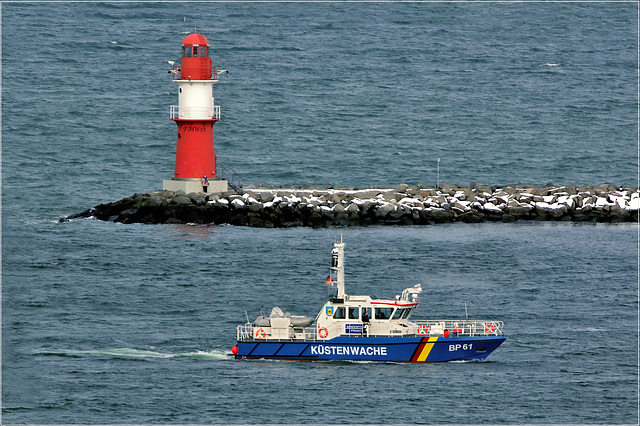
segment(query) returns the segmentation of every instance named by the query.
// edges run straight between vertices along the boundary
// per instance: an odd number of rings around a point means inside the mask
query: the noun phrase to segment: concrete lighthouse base
[[[200,179],[183,179],[173,178],[168,180],[163,180],[163,190],[172,191],[182,191],[186,194],[193,193],[203,193],[203,188]],[[207,189],[207,193],[220,193],[228,191],[228,180],[209,179],[209,184]]]

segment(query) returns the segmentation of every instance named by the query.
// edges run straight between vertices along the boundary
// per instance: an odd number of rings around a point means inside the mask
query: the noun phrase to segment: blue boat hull
[[[247,341],[238,341],[236,359],[318,360],[344,360],[398,362],[419,362],[470,361],[484,361],[500,344],[506,340],[505,336],[453,337],[353,337],[343,336],[324,341],[261,340]]]

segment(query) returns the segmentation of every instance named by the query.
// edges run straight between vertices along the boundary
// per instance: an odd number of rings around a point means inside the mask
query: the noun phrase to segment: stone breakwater
[[[227,224],[258,227],[294,227],[299,226],[320,227],[353,225],[362,226],[378,224],[393,225],[422,225],[453,222],[473,223],[487,221],[513,222],[523,220],[592,222],[624,222],[637,221],[640,202],[639,189],[609,185],[575,187],[547,185],[542,187],[522,185],[507,185],[500,188],[471,184],[467,187],[443,184],[438,190],[403,184],[393,188],[346,189],[332,188],[278,188],[247,186],[242,195],[228,193],[212,194],[155,191],[139,194],[111,203],[99,205],[84,212],[59,219],[64,221],[85,217],[94,217],[100,220],[127,223],[166,224]]]

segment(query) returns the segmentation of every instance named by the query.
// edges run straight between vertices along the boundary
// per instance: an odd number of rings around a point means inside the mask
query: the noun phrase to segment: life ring
[[[262,329],[258,329],[257,331],[256,329],[255,337],[260,340],[261,340],[265,339],[266,335],[265,331]]]
[[[319,327],[318,334],[321,339],[322,338],[326,338],[328,335],[328,329],[324,327],[320,328]]]
[[[491,323],[487,323],[485,329],[487,333],[494,333],[495,331],[495,325]]]
[[[426,335],[428,332],[428,326],[426,325],[419,325],[418,328],[418,334],[422,335]]]

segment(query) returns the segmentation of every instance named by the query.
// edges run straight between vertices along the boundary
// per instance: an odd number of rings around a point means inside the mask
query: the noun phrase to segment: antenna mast
[[[336,284],[337,288],[337,298],[345,298],[344,273],[344,252],[345,242],[344,244],[341,236],[340,242],[334,242],[332,251],[331,252],[331,259],[330,276],[335,279]]]

